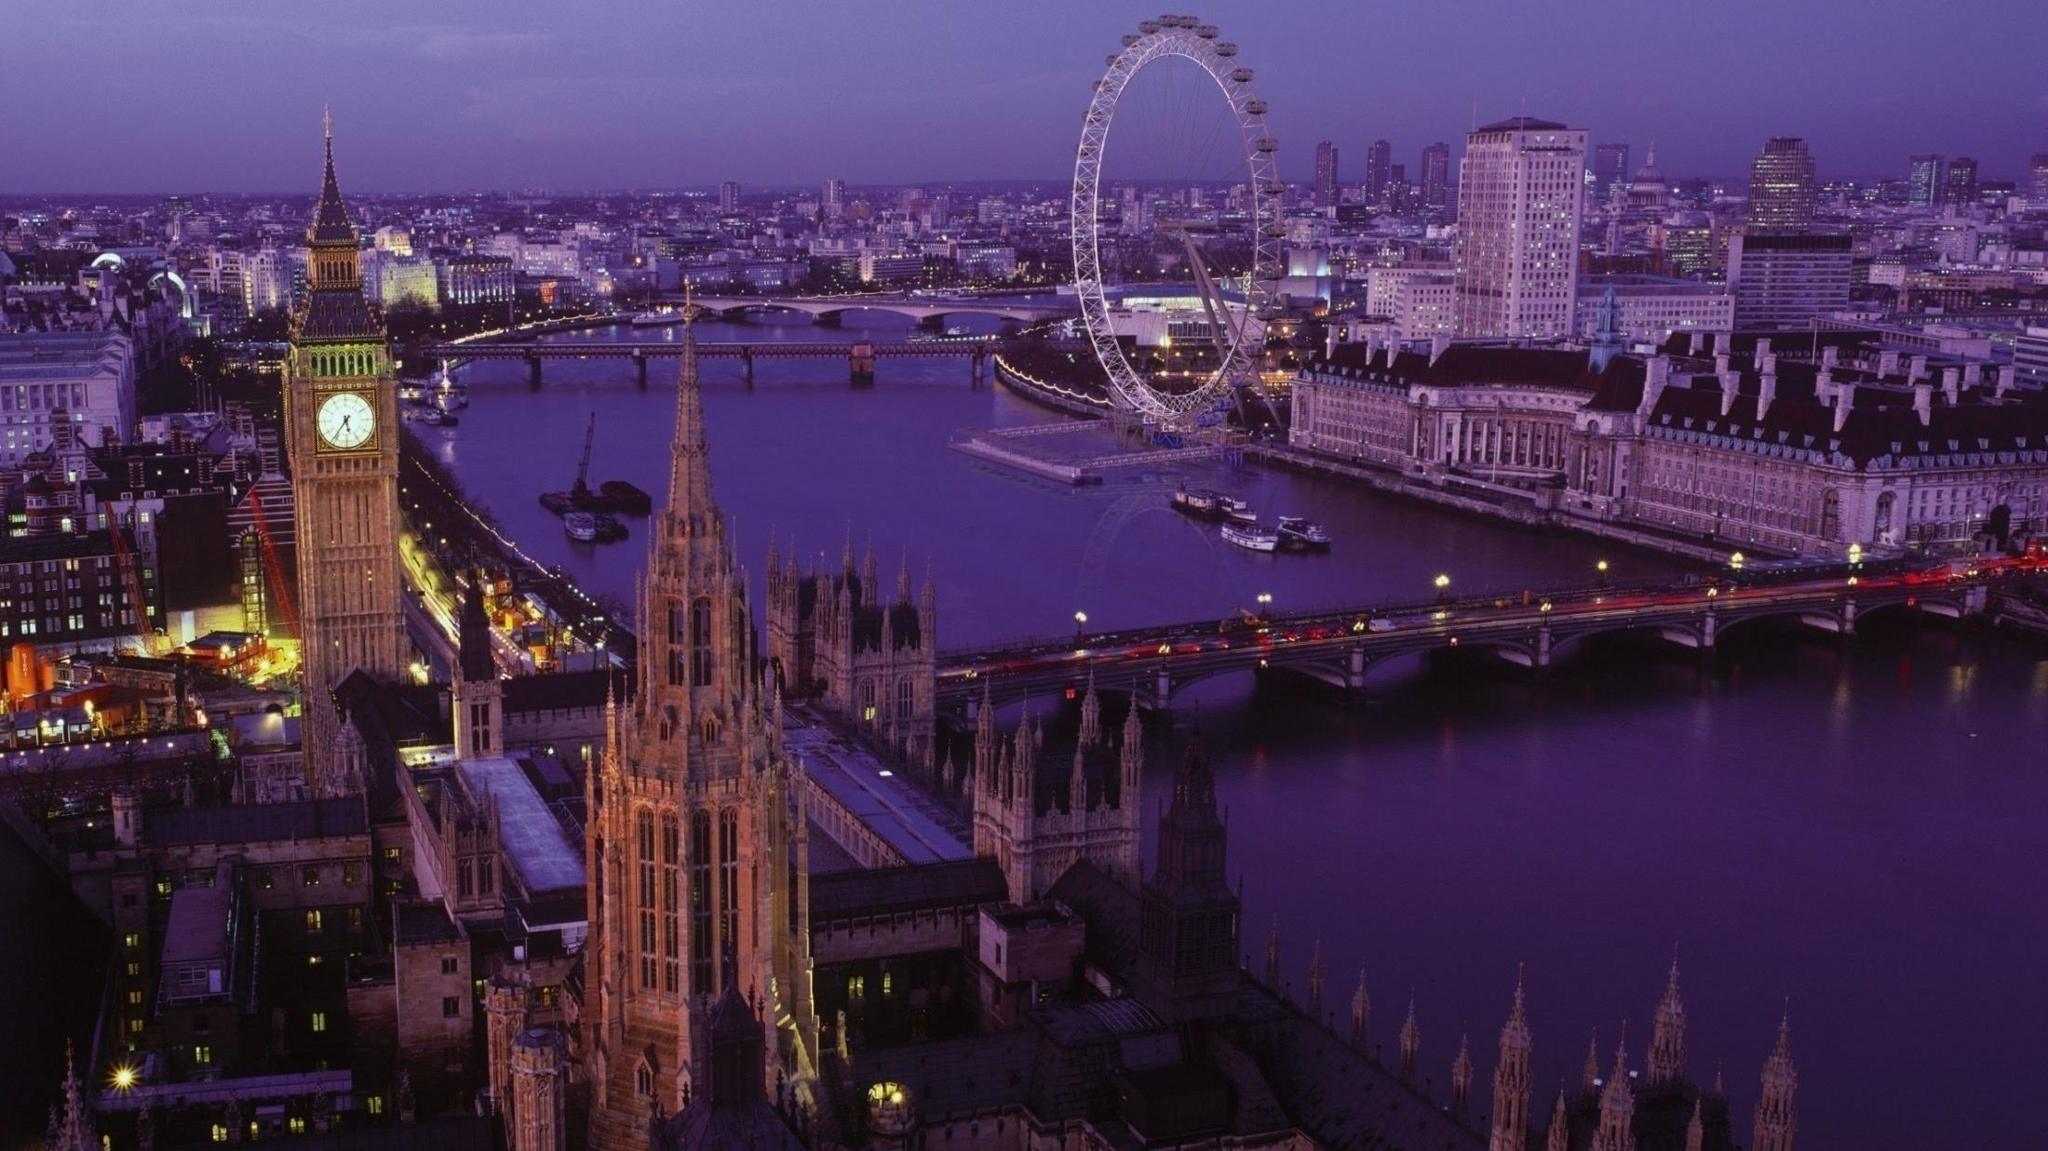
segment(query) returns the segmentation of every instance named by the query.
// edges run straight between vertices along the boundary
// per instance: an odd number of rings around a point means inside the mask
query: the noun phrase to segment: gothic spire
[[[1352,998],[1351,1009],[1352,1014],[1351,1041],[1354,1047],[1363,1048],[1366,1038],[1370,1012],[1370,1000],[1367,989],[1365,967],[1361,963],[1356,989]]]
[[[1654,1014],[1652,1043],[1649,1054],[1649,1081],[1653,1087],[1679,1081],[1685,1075],[1685,1036],[1686,1016],[1679,988],[1679,970],[1676,946],[1667,979],[1667,985]]]
[[[83,1083],[76,1069],[72,1045],[67,1041],[66,1054],[66,1068],[61,1116],[54,1117],[51,1151],[96,1151],[100,1146],[91,1109],[86,1097]]]
[[[473,683],[483,682],[496,678],[496,667],[491,645],[489,625],[485,609],[481,570],[472,569],[462,605],[458,631],[459,668],[461,679]]]
[[[1416,1076],[1420,1037],[1414,995],[1412,989],[1406,1016],[1399,1034],[1401,1057],[1401,1071],[1403,1080],[1412,1084]]]
[[[1694,1108],[1687,1126],[1685,1151],[1704,1151],[1703,1101],[1701,1097],[1696,1095]]]
[[[1518,967],[1517,983],[1511,1013],[1499,1037],[1499,1059],[1493,1078],[1493,1123],[1489,1151],[1524,1151],[1527,1141],[1532,1085],[1530,1062],[1532,1038],[1526,1019],[1523,971]]]
[[[334,161],[331,111],[323,110],[324,177],[322,190],[309,238],[314,243],[328,242],[354,244],[357,239],[339,190]]]
[[[1598,1087],[1600,1079],[1597,1028],[1595,1028],[1590,1039],[1587,1055],[1582,1072],[1582,1095],[1592,1096]]]
[[[1565,1089],[1560,1086],[1553,1109],[1546,1138],[1546,1151],[1569,1151],[1569,1122]]]
[[[671,474],[666,512],[674,534],[697,536],[716,529],[718,514],[711,486],[694,331],[694,309],[687,281],[680,371],[679,369],[677,408],[671,455]]]
[[[1452,1104],[1454,1111],[1462,1113],[1468,1104],[1473,1071],[1473,1064],[1469,1047],[1469,1033],[1462,1033],[1459,1048],[1451,1066]]]
[[[1091,747],[1100,742],[1102,737],[1100,700],[1096,690],[1094,666],[1090,664],[1085,690],[1080,706],[1080,722],[1077,746],[1077,758],[1083,749]]]
[[[1791,1151],[1796,1130],[1796,1116],[1793,1099],[1797,1084],[1797,1073],[1789,1049],[1789,1003],[1782,1017],[1775,1048],[1764,1066],[1761,1077],[1762,1095],[1756,1109],[1752,1151]]]
[[[1592,1146],[1592,1151],[1636,1151],[1632,1129],[1635,1102],[1627,1068],[1626,1039],[1626,1025],[1624,1021],[1614,1056],[1613,1069],[1601,1092],[1599,1125]]]
[[[1312,1020],[1320,1021],[1322,1016],[1324,973],[1320,939],[1317,939],[1313,946],[1311,962],[1308,973],[1307,998],[1307,1012]]]

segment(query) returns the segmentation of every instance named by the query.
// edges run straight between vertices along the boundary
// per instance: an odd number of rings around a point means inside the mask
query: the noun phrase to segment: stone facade
[[[929,576],[914,601],[907,564],[898,574],[893,601],[882,598],[872,546],[857,571],[849,539],[838,573],[800,569],[795,558],[770,550],[767,573],[767,654],[783,691],[793,699],[808,699],[869,732],[912,764],[929,773],[933,764],[935,708],[936,594]]]

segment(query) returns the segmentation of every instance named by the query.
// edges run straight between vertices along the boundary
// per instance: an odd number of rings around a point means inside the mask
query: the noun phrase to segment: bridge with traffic
[[[1581,587],[1490,598],[1462,598],[1294,613],[1244,612],[1233,617],[1099,633],[1086,632],[988,647],[943,650],[938,658],[937,697],[941,712],[971,713],[984,698],[1000,703],[1080,689],[1092,680],[1105,690],[1129,690],[1144,707],[1167,708],[1176,692],[1205,678],[1244,671],[1293,674],[1349,691],[1363,691],[1372,668],[1395,658],[1458,649],[1484,651],[1525,668],[1545,668],[1577,642],[1599,635],[1633,631],[1698,651],[1711,650],[1730,628],[1766,619],[1790,620],[1837,635],[1852,635],[1860,618],[1876,611],[1901,609],[1955,619],[1983,611],[1994,582],[2038,567],[2036,560],[1988,560],[1964,570],[1935,569],[1881,574],[1856,574],[1754,587],[1722,576],[1673,586],[1633,588]]]

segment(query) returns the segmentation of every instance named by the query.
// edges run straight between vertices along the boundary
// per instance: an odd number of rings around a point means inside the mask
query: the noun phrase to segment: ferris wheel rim
[[[1113,398],[1144,416],[1175,422],[1215,403],[1251,369],[1250,322],[1236,328],[1214,372],[1196,389],[1171,394],[1154,387],[1133,369],[1111,330],[1101,276],[1099,222],[1101,165],[1116,107],[1126,87],[1149,63],[1178,56],[1199,65],[1219,87],[1238,125],[1250,178],[1252,262],[1244,300],[1244,318],[1263,320],[1275,296],[1280,267],[1279,184],[1275,154],[1277,146],[1266,125],[1266,105],[1253,91],[1251,70],[1235,63],[1235,46],[1217,40],[1217,29],[1184,15],[1140,23],[1138,34],[1125,36],[1121,51],[1108,58],[1105,74],[1095,84],[1078,149],[1069,214],[1076,292],[1092,349],[1108,377]]]

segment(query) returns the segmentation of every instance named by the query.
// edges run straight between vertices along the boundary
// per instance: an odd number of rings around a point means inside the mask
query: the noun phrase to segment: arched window
[[[912,680],[907,677],[899,680],[897,684],[896,717],[899,721],[906,721],[913,717],[914,709],[914,685]]]
[[[654,1091],[653,1080],[653,1072],[644,1060],[637,1065],[635,1073],[635,1083],[638,1094],[643,1097],[651,1097]]]
[[[712,683],[712,661],[713,637],[710,601],[703,597],[692,602],[690,631],[691,687],[706,687]]]

